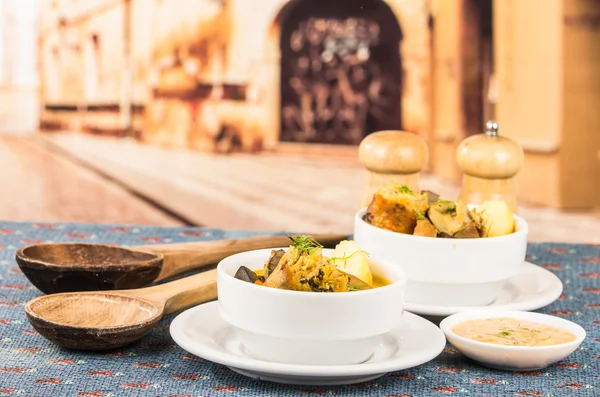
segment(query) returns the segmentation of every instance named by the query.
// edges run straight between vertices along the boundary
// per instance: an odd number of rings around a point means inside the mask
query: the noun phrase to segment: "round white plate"
[[[519,274],[510,279],[495,301],[489,305],[483,306],[442,306],[415,304],[408,302],[404,302],[404,308],[409,311],[420,315],[429,316],[448,316],[461,312],[482,309],[494,309],[528,311],[535,310],[550,304],[556,300],[562,294],[563,288],[561,280],[551,272],[539,266],[526,262]]]
[[[171,323],[170,332],[175,342],[186,351],[204,359],[227,366],[236,372],[255,379],[287,384],[324,386],[360,383],[380,377],[389,372],[393,372],[421,365],[437,357],[442,351],[446,344],[445,336],[437,326],[427,320],[407,312],[403,314],[401,325],[383,336],[373,356],[364,363],[353,365],[319,366],[289,364],[270,362],[254,359],[249,355],[240,341],[233,327],[223,320],[219,313],[218,302],[210,302],[187,310],[177,316]]]

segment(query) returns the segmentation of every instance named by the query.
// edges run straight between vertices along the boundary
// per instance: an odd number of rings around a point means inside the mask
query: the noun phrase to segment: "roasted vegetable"
[[[239,268],[236,274],[236,278],[256,284],[274,288],[313,292],[344,292],[368,289],[372,287],[373,280],[366,254],[352,241],[345,241],[339,244],[334,254],[339,256],[330,258],[324,257],[322,253],[322,246],[309,236],[290,237],[292,244],[287,251],[282,250],[272,251],[262,270],[263,274],[267,274],[266,279],[247,268],[243,266]],[[360,274],[360,278],[355,274]]]
[[[309,255],[303,255],[291,268],[292,280],[291,278],[290,288],[299,291],[326,292],[343,292],[348,290],[349,277],[338,270],[333,266],[324,260],[323,256]]]
[[[428,218],[438,231],[440,233],[445,233],[451,236],[453,236],[471,220],[466,217],[464,212],[460,210],[455,202],[447,200],[441,200],[432,204],[427,212]]]
[[[477,212],[475,208],[469,211],[469,217],[475,224],[480,238],[481,237],[487,237],[488,233],[488,231],[483,221],[483,219]]]
[[[269,260],[265,263],[263,275],[266,278],[273,272],[279,263],[285,252],[286,251],[281,249],[276,251],[274,249],[271,253]]]
[[[464,225],[455,233],[453,237],[456,238],[479,238],[480,236],[479,231],[475,222],[472,221]]]
[[[428,194],[416,194],[409,189],[406,185],[391,184],[378,190],[375,194],[362,219],[376,227],[402,233],[412,234],[415,228],[417,221],[417,214],[424,214],[428,207]]]
[[[433,192],[427,190],[423,190],[422,192],[421,190],[421,194],[426,194],[428,198],[428,204],[431,204],[436,202],[439,201],[440,197],[439,195]]]
[[[374,226],[396,232],[421,236],[444,238],[478,238],[499,236],[515,232],[516,223],[514,216],[504,201],[488,201],[473,209],[469,210],[466,205],[447,200],[441,200],[439,195],[428,190],[422,190],[417,195],[405,185],[392,183],[379,189],[375,194],[363,217],[364,221]]]
[[[264,285],[270,287],[277,288],[290,289],[291,277],[289,267],[298,261],[300,257],[300,252],[292,245],[282,256],[278,264],[265,280]]]
[[[246,282],[255,283],[259,278],[255,272],[248,268],[244,266],[241,266],[237,271],[235,275],[235,278],[239,279]]]
[[[268,287],[284,289],[291,289],[291,274],[289,270],[289,264],[281,262],[277,267],[264,282],[263,285]]]
[[[428,219],[423,217],[423,218],[418,220],[413,235],[417,236],[432,237],[437,237],[438,232],[437,230]]]
[[[513,233],[515,229],[515,219],[507,204],[503,201],[499,200],[488,201],[478,206],[475,211],[481,218],[483,226],[486,231],[486,236],[491,237],[500,236]]]

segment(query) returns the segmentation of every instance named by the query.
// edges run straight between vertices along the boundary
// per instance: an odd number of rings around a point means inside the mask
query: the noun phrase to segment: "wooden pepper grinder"
[[[391,182],[395,182],[406,185],[414,190],[418,190],[419,175],[429,158],[428,147],[423,138],[417,134],[403,131],[388,130],[372,133],[363,139],[359,147],[359,159],[368,171],[367,181],[360,202],[360,209],[369,205],[375,192],[381,187]]]
[[[524,151],[516,142],[508,138],[499,136],[498,131],[498,124],[494,121],[487,121],[485,133],[472,136],[462,141],[457,150],[457,161],[464,174],[462,190],[459,199],[460,203],[477,205],[488,200],[504,200],[513,213],[517,213],[517,202],[512,185],[512,180],[523,165],[524,157]]]

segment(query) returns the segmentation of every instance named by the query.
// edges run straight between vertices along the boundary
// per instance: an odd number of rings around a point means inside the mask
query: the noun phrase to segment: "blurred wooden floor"
[[[0,219],[5,220],[30,221],[49,221],[120,223],[148,225],[152,224],[171,225],[179,225],[181,222],[114,184],[107,181],[91,171],[72,162],[52,152],[40,144],[40,140],[36,137],[0,136],[0,186],[2,190],[0,197]]]
[[[302,155],[278,154],[216,156],[181,150],[169,150],[143,145],[131,140],[118,140],[75,134],[32,135],[26,138],[4,137],[0,139],[1,182],[14,193],[0,198],[0,219],[38,221],[63,221],[162,225],[195,224],[226,228],[248,228],[262,230],[283,230],[303,232],[351,232],[354,214],[366,175],[364,170],[354,157],[328,158]],[[530,223],[530,240],[600,243],[600,219],[588,213],[562,213],[554,210],[522,206],[520,212]],[[422,185],[451,199],[457,198],[458,188],[430,176],[423,176]]]

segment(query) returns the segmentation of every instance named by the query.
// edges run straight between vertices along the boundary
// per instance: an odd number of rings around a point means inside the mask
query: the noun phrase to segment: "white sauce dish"
[[[537,313],[520,311],[488,310],[476,310],[455,314],[448,317],[440,323],[440,327],[450,344],[463,354],[485,366],[496,369],[514,371],[530,371],[542,369],[567,357],[577,349],[586,337],[586,332],[582,327],[568,320],[549,315]],[[479,341],[483,339],[488,341]]]

